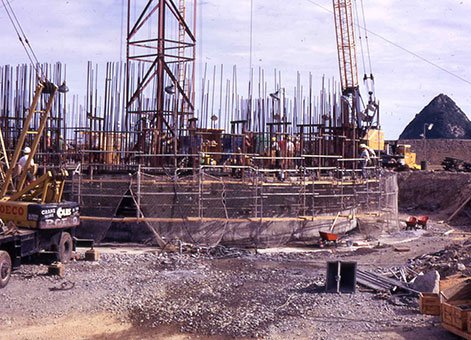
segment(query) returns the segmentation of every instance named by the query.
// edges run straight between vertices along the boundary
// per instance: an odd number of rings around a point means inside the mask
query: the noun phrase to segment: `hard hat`
[[[363,144],[360,144],[359,147],[362,148],[367,148],[367,145]]]
[[[30,147],[26,146],[23,151],[25,154],[29,154],[31,151]]]
[[[272,139],[271,139],[273,142],[276,141],[276,137],[272,137]]]

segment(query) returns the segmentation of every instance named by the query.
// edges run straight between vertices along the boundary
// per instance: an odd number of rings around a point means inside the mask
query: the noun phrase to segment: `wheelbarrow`
[[[416,229],[417,223],[417,218],[414,216],[409,216],[406,220],[406,230],[411,230]]]
[[[339,239],[339,235],[333,232],[336,223],[340,215],[340,211],[336,216],[331,225],[328,232],[320,231],[319,232],[320,237],[319,242],[319,247],[323,247],[327,244],[333,243],[337,245]]]
[[[419,216],[417,219],[417,226],[421,227],[423,229],[427,229],[427,223],[429,219],[429,217],[424,215],[423,216]]]
[[[339,235],[335,233],[319,231],[320,238],[319,243],[320,247],[324,247],[327,243],[328,244],[332,243],[336,245],[338,243],[339,239]]]
[[[427,223],[430,217],[423,215],[418,217],[413,216],[409,216],[406,220],[406,230],[413,230],[421,228],[423,229],[427,229]]]

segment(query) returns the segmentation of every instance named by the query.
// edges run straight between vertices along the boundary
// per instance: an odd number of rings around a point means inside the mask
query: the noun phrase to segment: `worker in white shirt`
[[[27,161],[29,156],[31,152],[31,148],[27,146],[26,146],[23,151],[23,155],[18,161],[18,174],[22,173],[24,169],[28,168],[28,169],[27,174],[27,184],[34,180],[34,177],[36,173],[37,167],[37,166],[34,162],[34,158],[31,158],[30,162],[29,167],[27,167]]]
[[[368,146],[364,144],[360,144],[359,146],[360,150],[360,159],[361,157],[360,164],[362,172],[362,177],[366,179],[368,177],[367,174],[367,166],[370,165],[371,161],[371,153]]]

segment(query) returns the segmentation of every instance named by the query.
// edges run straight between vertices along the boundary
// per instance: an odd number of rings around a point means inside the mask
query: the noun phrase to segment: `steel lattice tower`
[[[134,0],[128,0],[126,66],[126,122],[129,129],[138,133],[134,136],[135,150],[155,154],[178,153],[180,147],[177,142],[178,138],[187,134],[188,119],[192,117],[194,112],[195,70],[195,54],[196,0],[192,0],[193,11],[187,11],[185,0],[179,0],[176,5],[173,0],[150,0],[146,1]],[[192,13],[191,17],[187,16],[188,12]]]

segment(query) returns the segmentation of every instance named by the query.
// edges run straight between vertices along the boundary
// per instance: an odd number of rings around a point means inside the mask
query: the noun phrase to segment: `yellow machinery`
[[[28,182],[28,174],[34,170],[31,162],[37,150],[42,135],[46,126],[47,121],[58,87],[49,81],[40,81],[37,86],[34,97],[23,125],[23,129],[18,140],[13,154],[9,162],[5,162],[6,170],[2,169],[4,181],[0,193],[0,217],[5,223],[12,222],[19,227],[46,229],[74,227],[79,224],[78,211],[78,204],[71,202],[62,202],[62,196],[65,182],[64,181],[68,174],[66,170],[52,171],[47,171],[36,179]],[[15,174],[18,170],[18,162],[21,153],[26,144],[26,137],[29,133],[35,136],[30,147],[31,151],[24,167],[19,174]],[[42,95],[48,96],[44,110],[37,110]],[[30,125],[33,120],[40,121],[37,130],[30,130]],[[4,147],[1,148],[3,158],[7,159]],[[0,145],[4,146],[3,138]]]
[[[79,224],[79,205],[75,202],[65,202],[61,200],[67,175],[67,170],[46,171],[36,179],[32,176],[34,165],[31,161],[36,153],[40,140],[46,126],[47,121],[58,87],[47,80],[41,80],[38,84],[27,116],[24,121],[22,130],[11,158],[8,159],[3,140],[0,132],[0,144],[1,176],[2,182],[0,196],[0,254],[4,260],[10,256],[13,268],[19,266],[22,257],[34,254],[44,250],[54,252],[60,261],[67,262],[70,258],[74,248],[73,237],[75,233],[75,229]],[[32,143],[28,146],[31,150],[23,168],[19,166],[20,155],[26,144],[26,135],[33,135]],[[39,109],[41,96],[45,96],[46,102],[44,109]],[[30,130],[32,121],[38,122],[37,130]],[[0,263],[4,268],[8,268],[8,260]],[[5,274],[2,283],[6,284],[7,278]],[[0,276],[0,289],[2,284]]]
[[[404,163],[408,168],[413,169],[420,169],[420,166],[416,164],[416,153],[411,151],[411,145],[407,144],[398,144],[397,147],[397,152],[401,155],[403,156],[404,162]]]
[[[366,133],[365,139],[366,141],[366,145],[374,150],[378,151],[383,150],[385,149],[384,132],[384,131],[377,129],[368,129]]]
[[[397,144],[397,142],[390,142],[385,144],[385,148],[386,152],[382,157],[382,162],[384,167],[393,168],[399,170],[411,169],[415,170],[419,170],[420,166],[416,164],[416,153],[411,150],[411,145],[407,144]]]
[[[36,179],[36,167],[32,161],[37,150],[57,93],[67,91],[65,84],[59,87],[49,81],[37,70],[38,81],[30,107],[23,123],[23,127],[13,153],[9,158],[0,130],[0,195],[0,288],[6,287],[10,278],[11,270],[20,266],[22,258],[46,251],[50,251],[61,262],[69,261],[75,246],[73,239],[75,229],[79,224],[79,203],[61,201],[64,188],[64,181],[68,174],[66,170],[52,171],[46,171]],[[35,54],[31,47],[11,6],[4,6],[11,21],[32,63],[39,64]],[[20,28],[27,44],[25,46],[17,28]],[[31,146],[26,144],[27,136],[32,136]],[[26,150],[25,155],[26,159],[20,159],[21,150]],[[33,124],[38,128],[34,130],[30,129]],[[17,120],[15,127],[20,127]],[[44,106],[41,99],[44,98]],[[27,145],[30,150],[25,149]]]

